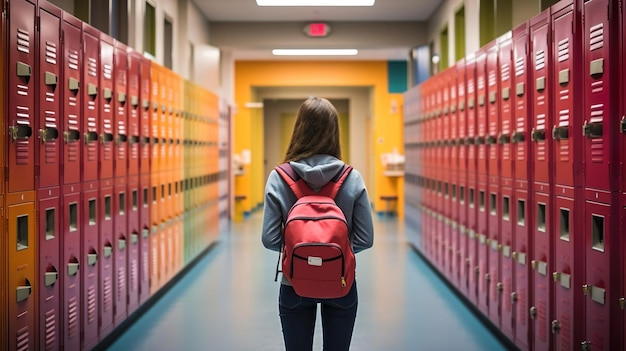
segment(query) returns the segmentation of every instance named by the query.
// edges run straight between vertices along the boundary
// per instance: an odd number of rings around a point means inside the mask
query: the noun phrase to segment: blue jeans
[[[281,284],[279,298],[279,309],[286,351],[303,351],[312,350],[317,308],[317,304],[321,303],[321,312],[323,332],[323,351],[345,351],[349,350],[356,317],[358,301],[356,281],[346,296],[334,299],[315,299],[302,297],[296,294],[293,287]]]

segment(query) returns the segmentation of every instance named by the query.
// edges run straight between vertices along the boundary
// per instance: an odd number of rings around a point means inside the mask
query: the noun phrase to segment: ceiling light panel
[[[273,49],[272,54],[276,56],[353,56],[358,54],[358,50],[354,49]]]
[[[258,6],[325,6],[373,6],[376,0],[256,0]]]

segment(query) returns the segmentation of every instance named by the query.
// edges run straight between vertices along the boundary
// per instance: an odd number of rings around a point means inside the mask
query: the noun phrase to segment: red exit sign
[[[306,25],[304,29],[305,34],[310,37],[324,37],[329,35],[331,30],[330,26],[328,24],[324,23],[311,23],[307,25]]]

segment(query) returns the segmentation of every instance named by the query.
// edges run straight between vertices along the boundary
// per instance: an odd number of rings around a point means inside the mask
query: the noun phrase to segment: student
[[[279,311],[286,351],[303,351],[312,349],[317,309],[317,303],[321,304],[324,351],[349,350],[356,317],[358,299],[356,281],[352,286],[346,296],[333,299],[315,299],[298,296],[283,275],[279,295]],[[284,162],[289,162],[294,171],[316,192],[337,175],[344,165],[341,156],[338,115],[333,105],[327,99],[311,97],[300,106],[295,123],[294,129]],[[352,170],[344,182],[335,199],[337,204],[343,212],[347,221],[353,250],[355,254],[373,246],[373,227],[370,203],[363,179],[356,170]],[[270,174],[266,183],[262,232],[262,241],[265,247],[274,251],[281,251],[283,222],[292,206],[297,200],[291,189],[274,169]]]

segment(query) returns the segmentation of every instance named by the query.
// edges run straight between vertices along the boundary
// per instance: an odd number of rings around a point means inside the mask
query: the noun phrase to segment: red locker
[[[39,314],[39,336],[38,349],[56,349],[60,347],[63,333],[61,325],[61,316],[59,312],[61,308],[62,278],[64,265],[59,257],[61,250],[61,237],[60,225],[61,221],[60,208],[59,187],[38,190],[38,210],[39,214],[38,229],[39,257],[37,261],[39,269],[39,302],[38,306]]]
[[[476,131],[475,138],[478,179],[483,177],[486,184],[486,177],[488,173],[488,153],[486,143],[489,127],[487,101],[488,88],[487,55],[489,51],[493,50],[495,43],[491,42],[476,52],[476,95],[477,103],[475,107],[476,113]]]
[[[511,136],[515,121],[514,117],[513,104],[514,88],[513,84],[515,72],[515,65],[513,60],[512,41],[512,32],[509,32],[502,36],[499,42],[499,80],[500,89],[498,98],[499,100],[499,114],[500,131],[496,138],[500,148],[500,169],[501,175],[500,180],[503,187],[512,187],[513,171],[513,147],[511,143]]]
[[[62,288],[62,322],[63,338],[60,340],[65,350],[78,350],[81,346],[81,274],[80,269],[83,267],[81,259],[81,235],[83,220],[83,214],[80,199],[80,192],[81,188],[80,184],[76,184],[63,187],[62,218],[62,264],[60,268],[60,273],[61,277],[60,284]]]
[[[515,207],[513,189],[508,187],[502,187],[501,192],[502,196],[500,206],[501,210],[500,233],[500,249],[501,253],[500,280],[501,285],[495,285],[500,295],[501,311],[500,313],[501,319],[500,329],[510,340],[515,341],[515,316],[514,301],[510,298],[515,290],[515,273],[514,266],[518,263],[513,260],[512,255],[515,242],[513,214]]]
[[[7,193],[35,190],[35,138],[33,130],[36,122],[36,74],[35,69],[37,65],[35,52],[37,51],[35,39],[35,5],[27,0],[13,1],[5,10],[9,12],[4,16],[8,19],[8,67],[7,77],[8,85],[6,95],[8,138],[7,147],[8,151],[7,166],[12,171],[8,173],[8,184]]]
[[[129,177],[128,196],[128,207],[127,211],[128,223],[127,236],[128,234],[127,251],[127,288],[128,302],[127,313],[129,315],[137,309],[139,305],[140,253],[140,237],[142,231],[140,225],[140,194],[141,190],[138,176]]]
[[[141,100],[140,72],[141,74],[141,57],[139,53],[135,52],[131,49],[128,49],[128,96],[129,100],[128,111],[128,173],[129,176],[134,176],[139,174],[140,161],[141,155],[140,121],[142,116]]]
[[[533,223],[533,219],[529,208],[532,206],[530,202],[531,198],[528,192],[523,190],[516,190],[515,193],[513,212],[514,235],[514,242],[513,251],[511,256],[514,262],[514,277],[515,281],[514,290],[510,297],[515,309],[514,313],[515,317],[515,343],[517,347],[523,350],[530,350],[530,323],[529,308],[533,305],[532,286],[532,277],[530,273],[531,264],[530,259],[532,252],[532,244],[529,231],[530,227]]]
[[[109,179],[114,176],[114,160],[116,155],[114,145],[114,133],[116,132],[115,115],[117,111],[114,110],[116,104],[115,102],[118,97],[114,94],[115,85],[114,76],[114,48],[113,39],[104,33],[100,33],[100,67],[98,72],[99,78],[99,82],[100,110],[99,119],[100,133],[99,168],[99,180]]]
[[[81,142],[82,148],[82,165],[81,169],[83,182],[97,181],[99,176],[98,172],[100,155],[100,142],[105,142],[104,134],[99,142],[100,122],[99,116],[100,112],[100,100],[98,94],[103,94],[103,92],[99,92],[100,48],[99,32],[94,28],[83,23],[82,41],[83,51],[83,66],[81,78],[83,83],[83,89],[81,90],[82,106],[82,121],[83,141]]]
[[[151,86],[152,86],[150,70],[150,60],[141,57],[140,62],[140,98],[141,102],[140,117],[140,127],[141,145],[140,170],[140,174],[150,174],[150,164],[151,152],[150,148],[151,138],[151,108],[150,110],[152,96],[151,93]]]
[[[618,18],[613,14],[615,6],[614,1],[608,0],[591,0],[584,2],[583,9],[584,26],[583,31],[583,94],[584,106],[583,125],[585,165],[587,175],[594,175],[585,177],[585,187],[606,191],[617,190],[613,181],[618,168],[612,166],[616,161],[614,157],[616,129],[608,126],[617,126],[619,122],[615,107],[617,88],[617,80],[611,78],[618,73],[616,69],[618,39],[616,27],[617,21],[608,18]]]
[[[139,253],[140,257],[139,262],[139,303],[142,304],[146,302],[150,296],[150,258],[151,254],[150,247],[150,230],[151,226],[150,211],[151,195],[150,186],[150,174],[145,174],[140,177],[140,200],[139,219],[141,234],[139,242]]]
[[[9,350],[37,349],[37,322],[38,318],[36,310],[37,300],[39,293],[39,280],[36,275],[37,267],[38,241],[36,237],[35,198],[35,193],[30,192],[6,194],[6,217],[8,225],[6,233],[14,233],[8,236],[8,271],[7,282],[8,332]],[[11,10],[15,9],[12,2]]]
[[[151,222],[150,253],[150,294],[152,295],[161,288],[161,274],[163,273],[160,268],[161,255],[160,254],[160,216],[159,209],[160,195],[158,192],[158,186],[159,178],[152,172],[150,183],[151,181],[151,204],[150,208],[151,214],[150,216]]]
[[[497,142],[497,138],[501,131],[500,101],[498,96],[501,94],[500,87],[500,79],[499,54],[500,42],[509,38],[505,35],[504,37],[498,38],[494,45],[486,50],[487,58],[487,73],[487,128],[485,140],[487,147],[487,156],[488,162],[487,169],[489,176],[489,184],[499,184],[501,177],[501,157],[500,146]]]
[[[99,226],[99,246],[101,254],[98,255],[99,277],[99,337],[101,341],[104,338],[113,330],[114,324],[114,300],[115,296],[114,289],[114,248],[118,243],[114,234],[114,226],[113,219],[115,215],[114,198],[117,195],[114,193],[113,180],[100,180],[99,198],[100,202],[98,217]]]
[[[98,294],[100,291],[99,267],[102,263],[104,251],[101,254],[99,240],[99,229],[100,221],[104,219],[101,214],[104,208],[104,203],[99,201],[99,190],[98,182],[84,183],[81,195],[82,211],[82,245],[80,262],[82,262],[80,269],[82,283],[81,300],[81,315],[82,349],[92,349],[99,341],[98,321],[100,310],[99,298]]]
[[[36,101],[37,111],[37,141],[35,166],[38,171],[36,175],[36,186],[40,188],[55,187],[60,185],[61,144],[59,137],[59,129],[61,125],[61,93],[63,84],[60,80],[62,69],[61,26],[61,10],[52,5],[40,6],[39,21],[40,25],[38,43],[38,64],[34,68],[37,76],[36,80],[38,97]]]
[[[128,173],[128,163],[129,159],[128,150],[128,139],[129,135],[128,116],[129,106],[128,89],[128,48],[122,42],[114,41],[114,64],[113,68],[114,90],[113,102],[115,139],[114,156],[114,177],[125,177]]]
[[[513,149],[514,189],[529,189],[529,184],[531,180],[530,155],[530,119],[532,108],[529,104],[529,57],[529,41],[528,24],[524,23],[513,30],[513,61],[515,65],[514,92],[513,100],[514,114],[514,124],[511,139]]]
[[[63,41],[63,52],[62,89],[62,112],[63,148],[62,172],[61,177],[62,184],[75,184],[80,183],[81,150],[80,135],[82,130],[81,117],[82,92],[80,91],[81,83],[82,54],[81,45],[81,22],[76,18],[64,12],[63,13],[62,31]]]
[[[115,180],[113,203],[113,227],[114,225],[113,238],[114,251],[113,258],[114,261],[113,270],[114,325],[118,326],[127,316],[128,281],[127,274],[128,264],[127,257],[127,253],[129,245],[128,221],[129,207],[129,198],[128,186],[126,176]]]
[[[552,228],[552,210],[554,205],[550,195],[546,193],[535,192],[533,198],[534,222],[531,229],[532,233],[533,251],[531,264],[533,293],[533,303],[530,308],[530,317],[533,321],[533,332],[531,332],[533,343],[533,350],[550,350],[551,344],[551,323],[553,314],[552,309],[552,291],[553,291],[550,273],[553,272],[552,251],[554,244],[553,236],[548,228]]]
[[[467,198],[467,152],[466,139],[468,139],[467,130],[467,117],[466,113],[467,99],[465,59],[461,59],[456,63],[457,71],[457,96],[458,102],[457,115],[458,139],[457,143],[458,155],[458,187],[457,191],[458,195],[458,209],[459,215],[458,224],[459,237],[457,259],[459,263],[458,273],[459,279],[459,289],[466,297],[469,292],[469,280],[468,275],[469,264],[467,260],[467,252],[468,248],[467,243],[468,239],[467,232],[468,223]]]

